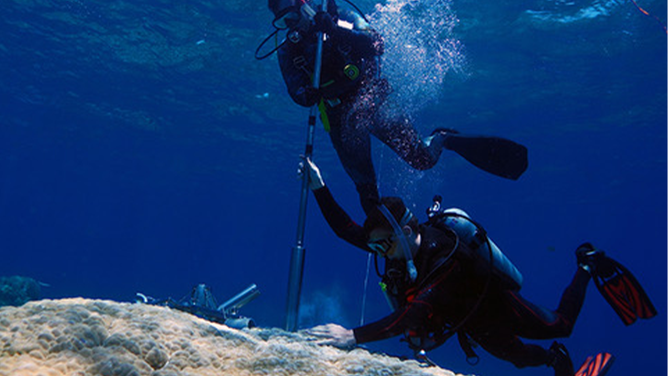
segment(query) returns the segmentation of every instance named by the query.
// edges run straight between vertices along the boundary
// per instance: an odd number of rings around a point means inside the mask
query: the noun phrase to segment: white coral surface
[[[361,349],[347,351],[315,345],[300,333],[289,333],[276,329],[254,329],[241,331],[206,321],[185,313],[158,306],[76,298],[72,299],[34,301],[19,307],[5,307],[0,310],[0,376],[110,376],[245,375],[283,375],[336,376],[340,375],[417,376],[437,375],[454,376],[452,372],[433,367],[424,368],[414,361],[404,361],[391,357],[373,354]]]

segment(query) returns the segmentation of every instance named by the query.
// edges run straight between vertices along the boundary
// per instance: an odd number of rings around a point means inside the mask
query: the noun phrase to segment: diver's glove
[[[336,324],[331,323],[324,325],[320,325],[304,331],[309,335],[315,337],[316,344],[321,345],[328,345],[343,349],[351,349],[356,345],[356,341],[353,330],[341,326]]]
[[[336,25],[331,15],[326,12],[320,11],[315,14],[314,19],[314,31],[318,32],[322,32],[331,36],[336,30]]]
[[[324,181],[318,167],[308,157],[305,160],[306,173],[308,174],[309,188],[312,190],[316,190],[324,187],[325,185]]]

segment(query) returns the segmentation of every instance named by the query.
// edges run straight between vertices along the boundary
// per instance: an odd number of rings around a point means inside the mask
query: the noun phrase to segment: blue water
[[[263,326],[283,326],[290,252],[295,242],[300,183],[295,174],[305,138],[307,111],[293,104],[288,97],[274,57],[261,62],[252,58],[256,46],[271,30],[271,17],[263,2],[205,1],[185,4],[163,0],[125,1],[7,0],[0,16],[0,247],[0,275],[26,275],[48,284],[42,295],[51,298],[76,296],[131,301],[137,291],[156,297],[184,297],[196,283],[207,283],[221,302],[254,282],[263,294],[241,311]],[[628,266],[643,284],[660,312],[657,318],[625,327],[592,285],[572,337],[564,340],[576,364],[593,352],[610,351],[618,357],[611,374],[666,374],[666,216],[666,34],[659,23],[641,13],[628,0],[592,1],[413,1],[404,11],[390,12],[406,2],[389,1],[376,9],[370,0],[357,2],[388,38],[387,73],[423,134],[438,126],[453,127],[465,132],[501,135],[528,146],[531,166],[519,181],[508,181],[480,172],[452,153],[444,153],[437,167],[421,174],[411,170],[378,142],[373,147],[383,194],[403,196],[421,216],[434,194],[444,195],[446,205],[461,207],[479,221],[525,276],[524,295],[538,303],[554,308],[575,267],[573,251],[578,244],[589,240]],[[334,237],[310,197],[306,225],[306,258],[300,327],[333,321],[351,327],[360,323],[367,256]],[[315,157],[337,199],[357,221],[364,220],[352,183],[342,170],[324,130],[316,129]],[[481,364],[470,367],[454,340],[432,353],[434,361],[457,372],[496,375],[552,375],[547,368],[519,370],[480,351]],[[371,270],[364,319],[367,323],[388,313]],[[369,349],[410,356],[410,351],[397,338],[368,345]],[[639,5],[665,22],[666,2],[645,0]]]

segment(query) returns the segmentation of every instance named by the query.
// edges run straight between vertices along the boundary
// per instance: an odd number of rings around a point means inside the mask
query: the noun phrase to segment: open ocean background
[[[52,298],[79,296],[132,302],[137,291],[155,297],[182,298],[197,283],[209,284],[220,303],[255,282],[263,294],[241,311],[262,326],[283,327],[290,253],[295,241],[300,183],[295,173],[304,145],[308,111],[290,102],[274,56],[261,62],[252,57],[258,44],[273,30],[265,1],[77,0],[4,0],[0,20],[0,276],[23,275],[44,282],[43,297]],[[666,375],[667,190],[666,33],[659,23],[639,11],[630,0],[434,1],[388,0],[377,8],[372,0],[358,0],[357,4],[387,38],[384,69],[403,104],[425,136],[436,126],[510,138],[529,147],[530,169],[516,182],[483,173],[450,151],[444,153],[434,170],[414,172],[378,141],[373,147],[383,195],[402,195],[422,219],[434,193],[443,195],[445,205],[463,208],[479,222],[524,275],[523,295],[544,306],[555,307],[575,268],[574,248],[588,240],[627,266],[644,285],[660,316],[626,328],[592,285],[572,337],[564,340],[577,366],[590,354],[607,350],[618,357],[609,375]],[[300,328],[333,321],[349,327],[360,325],[367,255],[335,237],[310,196],[306,229],[306,257]],[[314,156],[336,198],[358,222],[364,219],[353,184],[343,171],[324,130],[318,124]],[[454,339],[430,355],[441,366],[466,375],[553,375],[548,368],[518,369],[479,350],[480,364],[470,367]],[[389,313],[371,269],[364,318],[368,323]],[[367,345],[372,350],[411,356],[410,350],[396,338]],[[638,0],[641,7],[666,22],[666,1]]]

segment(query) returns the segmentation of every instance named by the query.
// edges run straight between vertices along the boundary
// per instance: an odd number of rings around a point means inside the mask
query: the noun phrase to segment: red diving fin
[[[628,269],[614,260],[607,256],[603,255],[598,261],[593,275],[596,286],[607,301],[627,326],[635,322],[638,318],[645,319],[651,318],[657,315],[657,311],[641,285]]]
[[[600,353],[594,356],[589,356],[575,374],[574,376],[604,376],[608,371],[611,367],[614,362],[615,358],[612,354],[603,352],[605,353]]]

